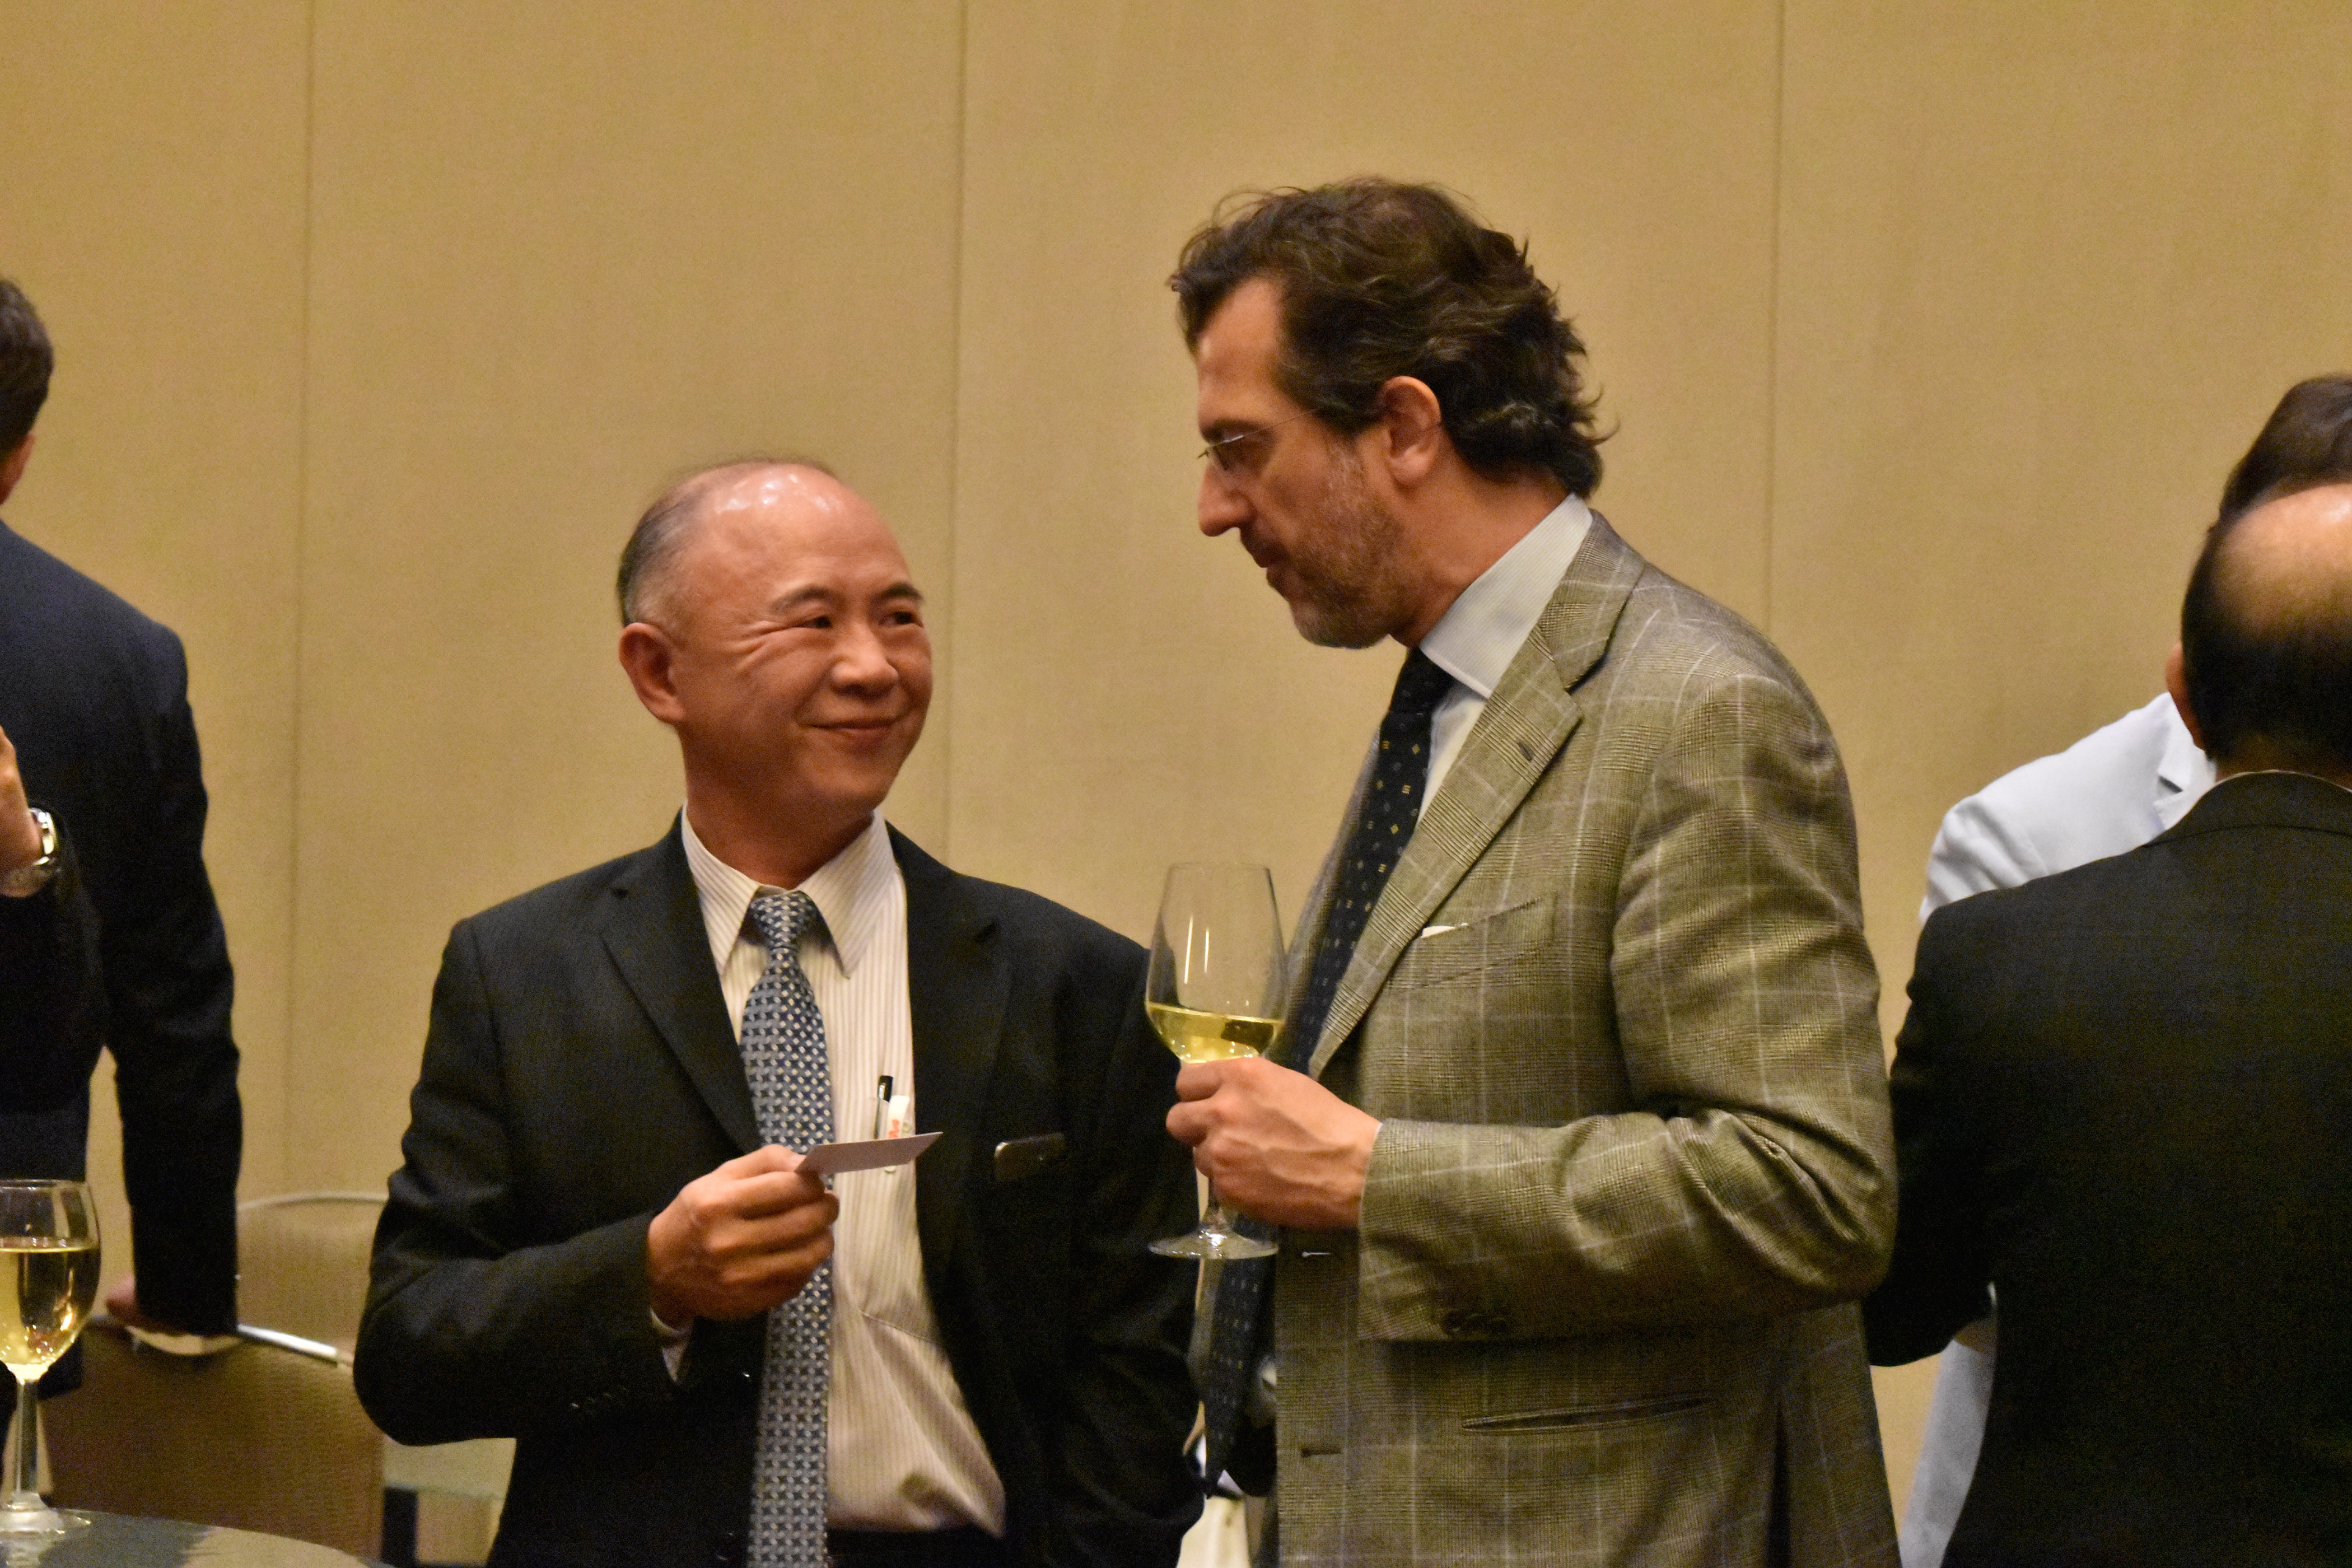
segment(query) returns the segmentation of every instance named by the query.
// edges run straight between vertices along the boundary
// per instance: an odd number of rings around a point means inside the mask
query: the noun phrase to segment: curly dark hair
[[[1452,444],[1475,471],[1497,480],[1548,474],[1575,496],[1590,496],[1601,479],[1600,439],[1577,367],[1585,348],[1559,310],[1554,292],[1532,272],[1524,244],[1483,225],[1458,198],[1439,187],[1365,176],[1316,188],[1238,193],[1188,240],[1170,285],[1178,294],[1185,342],[1193,348],[1213,313],[1244,281],[1264,276],[1281,289],[1285,342],[1275,376],[1281,391],[1344,436],[1377,421],[1381,387],[1393,376],[1417,377],[1435,393]]]
[[[30,431],[47,396],[53,367],[52,346],[39,318],[29,300],[13,281],[0,277],[0,458],[13,452]]]
[[[2266,604],[2247,593],[2234,541],[2241,521],[2264,503],[2323,486],[2352,484],[2352,375],[2309,378],[2289,390],[2227,481],[2218,518],[2208,532],[2184,596],[2180,629],[2185,680],[2206,748],[2216,759],[2229,759],[2250,741],[2263,741],[2284,764],[2320,773],[2352,773],[2352,598],[2342,582],[2312,581],[2284,604]]]

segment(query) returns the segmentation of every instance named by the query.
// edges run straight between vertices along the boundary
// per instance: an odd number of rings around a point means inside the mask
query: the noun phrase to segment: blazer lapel
[[[1600,661],[1644,563],[1595,511],[1586,538],[1549,603],[1479,716],[1462,751],[1429,805],[1373,910],[1340,983],[1307,1070],[1319,1075],[1366,1013],[1403,952],[1494,840],[1574,731],[1583,712],[1573,689]],[[1344,845],[1360,805],[1361,783],[1339,841]],[[1318,901],[1328,904],[1328,871],[1318,883]]]
[[[963,1199],[993,1152],[982,1146],[987,1100],[1002,1036],[1010,978],[997,944],[994,918],[977,909],[961,889],[957,876],[893,829],[890,837],[907,888],[907,942],[918,1131],[940,1131],[940,1140],[916,1163],[918,1222],[927,1280],[943,1281]]]
[[[602,922],[600,938],[627,986],[730,1138],[746,1153],[761,1146],[761,1139],[741,1060],[712,960],[697,893],[676,826],[662,842],[641,853],[614,884]]]

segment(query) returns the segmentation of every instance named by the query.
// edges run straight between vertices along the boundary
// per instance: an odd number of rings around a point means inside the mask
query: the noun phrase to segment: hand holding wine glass
[[[49,1508],[37,1491],[37,1382],[78,1337],[95,1298],[100,1268],[95,1205],[87,1185],[72,1181],[0,1180],[0,1357],[19,1382],[16,1415],[17,1459],[14,1490],[0,1507],[0,1538],[60,1535],[89,1525],[87,1517]]]
[[[1272,1053],[1280,1039],[1286,999],[1286,965],[1270,875],[1264,866],[1182,864],[1169,872],[1150,956],[1145,1010],[1162,1040],[1185,1063],[1205,1062]],[[1213,1189],[1206,1218],[1192,1233],[1152,1242],[1152,1250],[1168,1256],[1217,1259],[1270,1256],[1274,1247],[1234,1230]]]

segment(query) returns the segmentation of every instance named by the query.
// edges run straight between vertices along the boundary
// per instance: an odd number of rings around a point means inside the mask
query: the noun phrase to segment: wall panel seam
[[[954,231],[950,328],[953,345],[948,438],[949,461],[946,551],[948,579],[944,637],[949,664],[945,714],[935,714],[928,731],[943,754],[940,763],[941,795],[936,830],[940,840],[931,849],[946,865],[955,865],[953,833],[956,817],[955,712],[961,683],[953,666],[961,661],[961,554],[960,545],[962,496],[964,405],[968,391],[963,324],[971,240],[968,227],[972,54],[970,0],[960,0],[957,9],[958,34],[955,111]]]
[[[1778,396],[1782,372],[1780,326],[1784,286],[1783,261],[1788,184],[1785,163],[1788,142],[1786,129],[1788,79],[1788,0],[1778,0],[1775,10],[1774,100],[1772,108],[1771,227],[1769,253],[1766,343],[1764,479],[1760,600],[1763,630],[1776,637],[1774,590],[1777,579],[1778,463],[1781,436]]]
[[[310,498],[311,395],[314,374],[312,316],[316,302],[315,254],[317,193],[319,0],[306,0],[305,26],[299,278],[301,290],[296,390],[295,469],[289,771],[287,826],[289,896],[286,931],[284,1047],[278,1110],[278,1168],[272,1178],[272,1191],[288,1188],[295,1163],[297,1060],[303,1045],[297,1034],[302,990],[300,931],[305,901],[302,895],[303,763],[308,668],[305,646],[308,592],[311,577],[309,553]]]

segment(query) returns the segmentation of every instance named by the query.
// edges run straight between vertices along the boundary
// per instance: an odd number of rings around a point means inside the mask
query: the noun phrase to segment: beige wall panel
[[[1775,630],[1819,687],[1845,744],[1861,808],[1872,915],[1890,976],[1905,972],[1926,849],[1943,809],[2002,770],[2061,745],[2155,694],[2189,563],[2227,468],[2292,380],[2352,364],[2352,295],[2341,284],[2352,241],[2352,12],[2331,3],[2213,8],[2194,4],[1894,5],[1800,0],[1791,5],[1774,569]]]
[[[2305,374],[2352,367],[2352,298],[2342,279],[2352,244],[2352,12],[2331,1],[2214,7],[2189,0],[1920,5],[1792,0],[1789,6],[1772,597],[1775,634],[1818,689],[1845,748],[1861,819],[1866,900],[1894,1022],[1899,1019],[1927,849],[1944,809],[2000,772],[2065,744],[2156,693],[2186,571],[2225,473],[2284,387]],[[1926,1380],[1913,1373],[1882,1385],[1891,1464],[1903,1494]]]
[[[211,799],[206,850],[239,981],[234,1027],[244,1053],[247,1191],[266,1191],[279,1184],[289,976],[295,619],[291,611],[298,531],[306,6],[257,0],[194,7],[117,3],[12,7],[0,58],[0,272],[16,278],[43,314],[60,360],[27,478],[6,509],[10,524],[114,589],[184,637]],[[114,1256],[127,1261],[112,1097],[101,1068],[89,1151]]]
[[[379,5],[323,0],[320,6],[302,772],[297,1054],[318,1068],[297,1094],[311,1138],[298,1157],[311,1179],[372,1184],[394,1163],[441,942],[451,921],[499,899],[652,840],[680,797],[675,748],[630,696],[614,659],[610,575],[627,525],[661,483],[698,463],[761,448],[823,453],[898,523],[918,572],[945,577],[950,492],[959,30],[954,5],[578,4]],[[937,829],[944,758],[921,752],[891,808],[919,831]]]
[[[962,868],[1036,887],[1138,936],[1148,934],[1161,866],[1176,858],[1248,858],[1272,861],[1288,915],[1321,856],[1394,672],[1394,649],[1358,657],[1307,648],[1237,544],[1194,532],[1193,382],[1163,282],[1182,240],[1228,190],[1375,172],[1451,183],[1531,247],[1590,342],[1605,417],[1622,423],[1600,501],[1629,535],[1667,564],[1754,614],[1763,611],[1776,14],[1761,2],[1696,0],[1651,7],[1404,5],[1039,4],[975,6],[971,24],[955,622],[958,663],[950,842]]]

